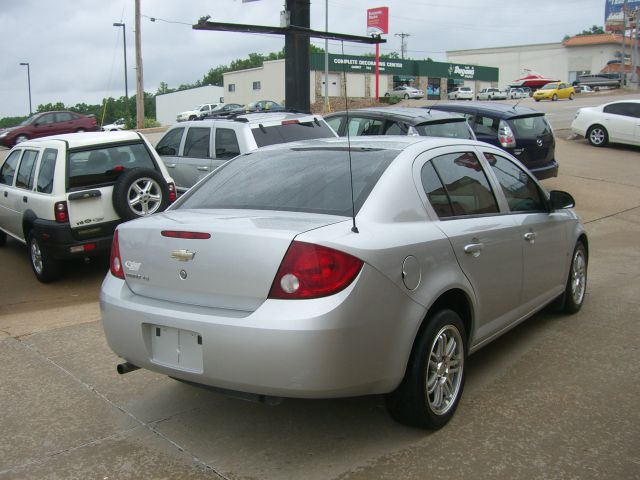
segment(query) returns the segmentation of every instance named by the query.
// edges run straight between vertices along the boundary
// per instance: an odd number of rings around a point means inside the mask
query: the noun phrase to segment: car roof
[[[182,122],[174,124],[172,128],[184,126],[210,126],[219,125],[221,122],[225,124],[233,124],[242,123],[247,124],[251,127],[257,126],[261,124],[265,125],[278,124],[287,120],[311,121],[321,117],[317,115],[309,113],[301,113],[281,111],[275,111],[271,112],[243,113],[230,118],[215,119],[215,118]]]
[[[371,107],[359,109],[350,110],[348,115],[353,115],[364,114],[386,119],[398,120],[415,125],[423,123],[432,120],[438,120],[450,118],[461,118],[460,116],[453,113],[435,110],[427,110],[419,108],[401,107]],[[348,113],[344,111],[331,114],[324,116],[328,119],[346,115]]]
[[[62,141],[66,143],[69,148],[76,148],[118,142],[141,140],[141,135],[134,131],[128,131],[106,132],[99,131],[95,132],[73,133],[38,138],[26,141],[18,144],[23,147],[30,146],[42,146],[46,144],[53,146],[59,146],[58,142]]]
[[[509,104],[492,102],[490,103],[475,102],[470,105],[466,104],[465,105],[450,103],[439,103],[421,108],[431,108],[444,111],[464,113],[481,113],[500,118],[509,118],[530,115],[544,115],[544,113],[531,108],[514,104]]]

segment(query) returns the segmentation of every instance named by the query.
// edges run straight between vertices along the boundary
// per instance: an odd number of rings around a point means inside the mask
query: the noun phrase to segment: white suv
[[[13,148],[0,167],[0,246],[4,245],[8,235],[29,246],[32,269],[39,281],[48,282],[57,279],[61,273],[61,260],[88,257],[109,251],[116,226],[122,222],[164,210],[176,197],[175,185],[150,143],[140,134],[135,132],[97,132],[54,136],[23,142]]]
[[[200,119],[214,110],[224,105],[225,104],[219,103],[213,103],[211,104],[205,104],[199,105],[192,110],[182,112],[177,114],[177,118],[176,119],[178,122],[194,120]]]
[[[238,115],[228,119],[217,119],[187,122],[182,122],[171,127],[156,145],[156,149],[175,181],[178,192],[183,193],[208,174],[235,156],[264,146],[295,141],[319,138],[338,137],[321,116],[311,114],[280,112],[263,112]]]
[[[452,91],[448,92],[448,100],[473,100],[474,92],[470,87],[455,87]]]

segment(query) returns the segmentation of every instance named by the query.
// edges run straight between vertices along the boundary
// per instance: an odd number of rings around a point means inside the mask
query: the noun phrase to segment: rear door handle
[[[524,234],[524,239],[529,242],[532,243],[534,243],[536,237],[536,233],[532,232],[528,232]]]
[[[168,168],[175,168],[176,166],[176,164],[174,163],[170,164],[166,164],[164,165]]]
[[[465,245],[463,249],[466,254],[469,254],[475,257],[479,256],[483,247],[483,243],[471,243],[473,244],[469,244]]]
[[[23,196],[23,202],[26,203],[28,202],[28,200],[27,196]]]
[[[209,169],[209,167],[205,166],[199,166],[198,165],[197,170],[202,171],[208,171]]]
[[[4,191],[4,197],[8,197],[8,192],[6,191]]]

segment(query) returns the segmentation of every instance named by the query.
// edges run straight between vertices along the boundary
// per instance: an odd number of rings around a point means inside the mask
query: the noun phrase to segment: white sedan
[[[640,145],[640,100],[623,100],[608,103],[595,107],[581,108],[577,112],[571,127],[574,133],[583,136],[594,146],[604,146],[610,142],[634,145]]]
[[[409,86],[403,85],[397,87],[390,92],[386,92],[385,96],[397,96],[406,99],[420,99],[425,96],[424,91]]]

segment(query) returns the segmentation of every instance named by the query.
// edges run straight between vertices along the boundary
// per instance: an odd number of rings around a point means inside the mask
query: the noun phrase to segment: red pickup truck
[[[0,132],[0,143],[7,147],[11,147],[18,143],[29,139],[66,133],[90,131],[94,131],[98,130],[96,119],[93,115],[86,116],[74,112],[64,111],[57,111],[55,112],[48,112],[38,113],[30,117],[18,126],[6,129]]]

